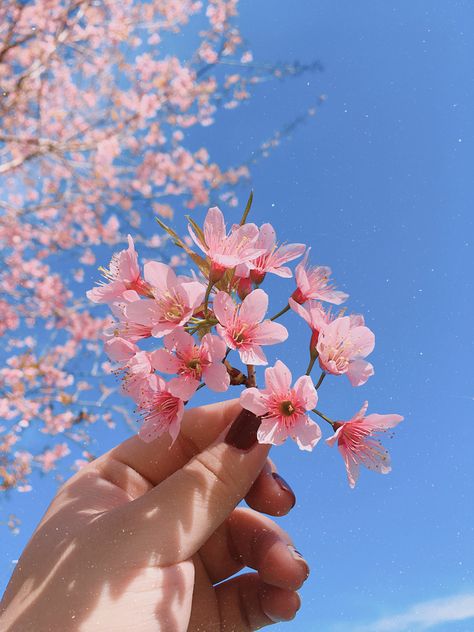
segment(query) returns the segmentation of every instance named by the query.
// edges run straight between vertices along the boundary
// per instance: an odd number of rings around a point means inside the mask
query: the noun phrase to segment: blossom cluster
[[[382,473],[390,471],[389,455],[376,436],[397,424],[403,419],[397,414],[366,414],[367,404],[349,421],[333,421],[318,409],[318,391],[327,375],[346,375],[352,387],[362,386],[374,373],[374,368],[366,358],[374,350],[375,334],[365,325],[364,316],[335,311],[349,296],[335,287],[329,267],[309,265],[310,249],[303,244],[279,244],[273,226],[268,223],[259,226],[246,222],[251,203],[250,199],[241,221],[227,230],[223,214],[217,206],[209,209],[202,228],[193,220],[189,220],[189,238],[182,239],[171,229],[159,222],[179,246],[183,248],[199,269],[190,276],[179,276],[168,264],[149,260],[141,270],[132,237],[128,236],[128,248],[114,255],[107,270],[102,269],[105,280],[87,293],[90,301],[109,304],[115,320],[104,332],[105,350],[123,374],[123,391],[133,399],[142,416],[139,435],[147,443],[168,432],[173,441],[178,437],[185,406],[202,386],[222,394],[232,386],[245,386],[240,395],[240,405],[262,419],[257,433],[259,442],[278,445],[291,437],[302,450],[312,451],[323,435],[320,426],[310,417],[311,412],[331,425],[333,433],[327,440],[328,445],[337,444],[344,460],[350,487],[356,484],[360,464]],[[285,342],[289,335],[286,327],[277,320],[290,311],[302,318],[309,326],[308,367],[305,374],[293,381],[291,372],[281,360],[265,370],[265,388],[257,388],[255,367],[269,364],[263,348]],[[270,318],[268,312],[269,296],[261,287],[268,274],[290,279],[294,273],[287,264],[301,258],[294,271],[296,285],[285,307]],[[161,344],[152,350],[143,350],[138,343],[147,338],[155,338]],[[317,362],[321,372],[316,384],[311,375]],[[189,247],[193,242],[200,252]]]

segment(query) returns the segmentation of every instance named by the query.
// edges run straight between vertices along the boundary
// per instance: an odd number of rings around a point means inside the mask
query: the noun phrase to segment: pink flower
[[[357,316],[352,318],[348,316],[335,319],[320,332],[318,342],[316,347],[319,354],[319,361],[321,368],[329,373],[337,375],[346,374],[353,386],[359,386],[365,383],[370,376],[374,374],[373,365],[363,359],[374,350],[375,336],[369,328],[357,324],[362,317]]]
[[[241,277],[250,277],[253,282],[259,284],[263,282],[266,273],[272,273],[285,278],[289,278],[293,275],[291,269],[282,265],[295,259],[303,254],[305,248],[305,244],[288,244],[277,247],[276,242],[276,234],[271,224],[265,223],[260,228],[258,237],[254,247],[264,249],[264,253],[247,263],[241,264],[236,268],[236,276]]]
[[[150,285],[154,298],[131,302],[125,308],[125,315],[129,320],[144,326],[150,327],[152,335],[156,337],[161,337],[171,332],[175,329],[185,324],[193,314],[194,310],[201,304],[205,293],[205,287],[200,283],[196,281],[183,280],[177,276],[171,267],[163,263],[155,262],[148,262],[144,267],[144,278]]]
[[[378,432],[383,432],[395,426],[404,419],[401,415],[393,414],[384,415],[376,414],[365,416],[369,402],[365,402],[362,408],[353,418],[346,422],[335,422],[336,433],[326,441],[331,447],[337,442],[339,450],[344,460],[350,487],[354,488],[359,475],[359,464],[363,465],[369,469],[385,474],[391,471],[390,458],[388,453],[373,435]]]
[[[221,339],[209,333],[204,335],[200,345],[196,345],[193,337],[182,329],[178,329],[164,337],[165,349],[158,349],[151,354],[151,360],[154,368],[165,373],[171,373],[178,374],[180,379],[186,382],[196,390],[202,379],[207,386],[213,390],[219,392],[226,391],[230,384],[230,378],[226,368],[222,362],[226,352],[226,345]]]
[[[127,290],[122,296],[119,302],[110,304],[110,308],[113,314],[118,320],[114,322],[104,330],[102,337],[106,340],[116,337],[119,337],[133,343],[141,339],[152,337],[152,327],[148,325],[144,325],[134,322],[127,318],[126,313],[126,307],[130,302],[140,301],[140,297],[136,291],[132,290]]]
[[[173,445],[179,433],[181,422],[184,412],[184,402],[190,398],[194,391],[190,388],[178,378],[173,378],[168,384],[159,376],[154,374],[149,376],[143,389],[139,403],[139,408],[145,412],[143,421],[138,434],[143,441],[150,442],[167,432],[171,435]]]
[[[123,250],[113,255],[108,269],[101,268],[101,270],[108,283],[103,283],[87,292],[87,296],[92,302],[99,303],[110,303],[119,300],[126,290],[134,290],[141,294],[148,294],[148,288],[141,278],[138,263],[138,257],[134,245],[132,237],[128,234],[128,242],[129,246],[127,250]]]
[[[139,400],[143,382],[153,371],[149,352],[140,350],[138,346],[120,337],[113,337],[106,341],[105,346],[105,350],[107,354],[112,361],[120,363],[121,367],[120,370],[124,371],[124,380],[122,386],[122,391],[137,401]]]
[[[305,375],[298,378],[293,388],[291,387],[292,377],[291,373],[283,362],[277,361],[274,367],[265,369],[266,389],[248,388],[241,393],[240,402],[242,407],[261,417],[262,421],[258,431],[257,436],[259,442],[280,445],[289,437],[295,440],[300,449],[311,451],[321,438],[321,431],[318,425],[309,418],[306,412],[316,407],[318,396],[310,377]]]
[[[267,359],[260,345],[269,345],[279,343],[287,339],[288,333],[285,327],[269,320],[262,321],[267,311],[268,305],[268,296],[263,290],[257,289],[249,293],[238,308],[227,292],[219,291],[214,298],[213,309],[219,323],[216,327],[217,331],[230,349],[238,350],[241,360],[245,364],[260,365],[267,364]]]
[[[297,284],[297,288],[291,297],[298,303],[303,303],[310,299],[314,299],[331,303],[338,305],[345,301],[349,296],[341,291],[337,291],[329,280],[331,273],[331,269],[325,266],[311,267],[307,267],[307,261],[310,250],[309,247],[305,256],[301,263],[295,268],[295,275]]]
[[[289,302],[290,307],[301,317],[302,317],[312,330],[312,337],[310,343],[310,349],[312,353],[316,350],[316,348],[320,333],[322,329],[335,319],[335,315],[332,314],[330,310],[326,311],[318,301],[313,300],[309,302],[309,307],[304,307],[291,298],[290,297]]]
[[[258,227],[254,224],[245,224],[241,226],[234,226],[227,237],[223,214],[218,207],[211,207],[208,212],[205,219],[203,229],[203,239],[196,234],[191,226],[188,227],[191,236],[196,244],[209,258],[211,262],[210,278],[215,282],[219,280],[227,269],[233,269],[238,265],[249,261],[264,253],[264,248],[255,248],[255,242],[258,236]]]

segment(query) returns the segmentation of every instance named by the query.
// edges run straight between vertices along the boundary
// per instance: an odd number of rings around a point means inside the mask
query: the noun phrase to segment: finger
[[[269,458],[267,462],[249,491],[245,498],[248,505],[254,509],[261,512],[277,516],[286,515],[294,506],[296,502],[296,498],[294,493],[290,486],[276,471],[276,468]]]
[[[119,486],[123,487],[122,483],[126,483],[132,470],[148,482],[148,487],[157,485],[183,466],[194,456],[213,443],[222,432],[236,416],[240,410],[238,399],[209,405],[190,409],[185,412],[181,426],[181,430],[175,443],[171,446],[171,437],[167,434],[163,435],[151,443],[146,443],[136,435],[130,438],[114,448],[88,467],[98,468],[106,479],[118,481]],[[146,485],[140,488],[141,493],[147,491]]]
[[[300,606],[300,599],[297,593],[263,583],[256,573],[242,575],[222,583],[215,589],[221,615],[221,629],[236,632],[246,632],[256,630],[279,621],[287,621],[293,619]]]
[[[251,509],[236,508],[228,518],[212,535],[200,550],[200,557],[213,584],[226,579],[245,567],[257,570],[261,581],[288,590],[298,590],[309,575],[309,567],[305,560],[295,549],[289,535],[271,519]]]
[[[160,484],[139,498],[103,515],[98,528],[107,528],[111,540],[129,549],[128,540],[131,532],[134,536],[134,546],[129,561],[133,562],[132,557],[142,559],[153,543],[154,564],[163,565],[176,563],[188,558],[198,551],[204,543],[247,493],[263,467],[270,447],[257,443],[257,431],[261,420],[248,411],[241,409],[236,419],[217,441],[195,456],[179,470],[175,472]]]

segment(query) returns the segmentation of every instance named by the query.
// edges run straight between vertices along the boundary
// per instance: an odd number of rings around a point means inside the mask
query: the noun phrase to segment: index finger
[[[193,457],[215,441],[224,430],[237,416],[241,409],[237,399],[189,409],[185,412],[182,422],[180,432],[174,444],[170,447],[171,439],[168,433],[147,444],[136,435],[120,444],[100,458],[97,464],[102,467],[114,462],[118,462],[132,468],[152,485],[157,485],[183,466]]]

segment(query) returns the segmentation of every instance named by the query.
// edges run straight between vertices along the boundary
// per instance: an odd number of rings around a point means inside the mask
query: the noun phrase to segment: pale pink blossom
[[[333,436],[325,441],[332,447],[336,442],[344,460],[350,487],[354,488],[358,478],[360,463],[371,470],[386,474],[391,471],[390,457],[387,451],[375,437],[376,433],[385,431],[394,427],[403,420],[402,416],[395,414],[372,414],[365,416],[369,402],[365,402],[360,411],[347,422],[335,422],[334,426],[336,430]]]
[[[105,350],[110,359],[120,364],[120,368],[124,373],[124,379],[122,385],[122,391],[136,401],[139,399],[143,381],[154,371],[151,362],[151,355],[149,352],[140,350],[139,346],[119,337],[113,337],[106,341],[105,346]]]
[[[290,307],[308,324],[312,331],[312,335],[310,343],[310,349],[312,352],[316,350],[316,346],[318,341],[320,332],[331,322],[335,319],[335,315],[329,310],[325,310],[320,302],[313,300],[309,301],[309,305],[306,307],[296,302],[294,299],[290,298],[289,303]]]
[[[151,354],[151,361],[154,368],[165,373],[177,374],[181,380],[188,382],[196,390],[202,380],[212,390],[219,392],[226,391],[230,384],[230,378],[226,368],[222,362],[226,352],[226,344],[219,338],[209,333],[203,336],[200,345],[196,345],[195,341],[191,335],[182,329],[178,329],[164,337],[165,349],[158,349]]]
[[[186,323],[193,314],[194,310],[202,304],[206,288],[199,281],[184,280],[176,275],[172,268],[166,264],[152,261],[144,265],[144,276],[146,281],[151,287],[151,292],[154,298],[131,302],[126,305],[124,312],[128,320],[143,326],[151,328],[151,332],[154,337],[161,337],[171,332]]]
[[[300,304],[312,299],[328,302],[338,305],[345,301],[349,297],[346,293],[334,289],[333,285],[330,281],[331,269],[325,266],[309,267],[307,264],[310,248],[308,248],[304,258],[296,267],[295,272],[297,288],[291,297]]]
[[[254,283],[261,284],[267,273],[272,273],[281,277],[286,278],[292,277],[292,270],[284,265],[302,255],[305,250],[305,244],[284,244],[277,247],[276,240],[276,234],[274,229],[271,224],[265,223],[260,227],[258,237],[255,243],[255,247],[264,250],[263,254],[252,260],[247,263],[241,264],[236,268],[236,276],[245,278],[249,276]]]
[[[156,373],[148,377],[144,385],[139,402],[139,407],[144,413],[143,421],[138,434],[143,441],[150,442],[167,432],[170,434],[173,444],[179,434],[181,422],[184,412],[184,402],[190,398],[194,391],[186,384],[178,378],[174,378],[168,383]]]
[[[130,303],[141,300],[139,294],[133,290],[127,290],[122,296],[119,302],[110,304],[110,308],[113,314],[118,319],[104,330],[102,338],[105,340],[116,337],[122,338],[134,343],[141,339],[152,337],[152,329],[151,325],[146,325],[135,322],[129,319],[126,315],[126,306]]]
[[[268,296],[262,289],[256,289],[247,295],[239,307],[234,302],[227,292],[219,291],[214,298],[213,309],[219,323],[216,327],[217,331],[229,348],[238,351],[243,364],[259,365],[267,364],[267,359],[260,345],[269,345],[282,342],[287,339],[288,333],[285,327],[269,320],[262,321],[268,309]]]
[[[134,290],[141,294],[147,294],[147,289],[141,277],[138,262],[138,257],[134,245],[132,237],[128,234],[128,249],[118,252],[113,255],[108,269],[103,268],[101,269],[103,276],[107,279],[108,283],[102,283],[98,286],[87,292],[87,296],[92,302],[99,303],[111,303],[120,299],[125,291],[130,290]]]
[[[361,325],[353,325],[354,322],[360,322],[360,316],[354,320],[347,316],[337,318],[320,331],[318,342],[316,347],[319,354],[319,362],[322,369],[327,372],[336,375],[347,374],[352,386],[359,386],[365,383],[369,377],[375,373],[372,364],[363,359],[373,351],[375,343],[375,337],[373,333],[368,327]]]
[[[240,405],[263,419],[258,430],[257,437],[259,442],[280,445],[289,437],[295,441],[300,449],[311,451],[321,438],[321,431],[318,425],[308,417],[307,412],[316,407],[318,395],[310,377],[305,375],[298,378],[293,387],[291,372],[284,363],[278,360],[274,367],[270,367],[265,370],[266,389],[248,388],[242,392],[240,398]]]
[[[255,243],[258,236],[258,229],[256,225],[251,223],[240,226],[233,226],[229,235],[227,235],[225,221],[222,213],[218,207],[211,207],[208,212],[205,219],[203,229],[203,240],[196,234],[193,228],[189,226],[190,235],[196,244],[208,257],[211,263],[211,279],[215,282],[220,279],[227,269],[233,269],[238,265],[254,259],[266,251],[262,248],[256,248]]]

